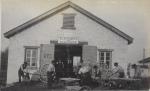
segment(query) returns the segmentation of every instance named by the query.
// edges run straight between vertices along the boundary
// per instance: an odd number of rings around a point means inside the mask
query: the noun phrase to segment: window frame
[[[106,68],[104,67],[106,64],[106,62],[109,61],[108,69],[111,69],[112,67],[112,55],[113,49],[98,49],[99,63],[101,67],[102,65],[102,68]],[[104,59],[102,61],[101,58],[101,53],[105,53],[103,55]],[[107,53],[109,53],[109,58],[110,56],[109,60],[107,60]]]
[[[38,64],[39,56],[38,58],[39,55],[38,54],[39,50],[38,52],[39,47],[37,46],[24,46],[25,50],[24,48],[25,51],[24,54],[25,52],[24,57],[24,62],[28,61],[27,60],[27,50],[30,49],[28,50],[34,50],[32,49],[36,50],[36,58],[35,56],[36,60],[36,64],[37,65],[33,66],[32,67],[33,59],[31,63],[31,60],[33,58],[35,57],[31,57],[32,54],[30,54],[30,65],[29,64],[27,68],[32,69],[37,69],[38,68]],[[32,51],[32,52],[33,52],[34,51]]]
[[[60,28],[64,29],[68,29],[75,30],[76,29],[75,26],[75,18],[76,14],[74,13],[63,13],[63,16],[62,27]],[[64,18],[68,17],[66,16],[70,17],[68,16],[73,17],[72,21],[73,19],[73,26],[67,26],[69,25],[65,26],[65,25],[64,21],[65,23]]]

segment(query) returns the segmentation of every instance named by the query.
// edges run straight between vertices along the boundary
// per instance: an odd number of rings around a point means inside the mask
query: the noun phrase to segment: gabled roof
[[[150,61],[150,57],[146,58],[142,60],[139,61],[139,63],[149,63]]]
[[[18,26],[5,33],[4,34],[5,37],[8,38],[12,37],[13,36],[18,33],[19,33],[32,26],[35,24],[39,23],[40,21],[45,20],[45,19],[54,15],[58,12],[65,9],[69,7],[71,7],[81,13],[93,20],[98,23],[102,25],[110,30],[123,38],[128,41],[128,45],[129,44],[133,42],[133,38],[124,33],[118,29],[114,27],[108,23],[99,18],[86,10],[73,3],[69,1],[67,2],[62,4],[58,6],[57,7],[50,10],[30,20],[21,25]]]

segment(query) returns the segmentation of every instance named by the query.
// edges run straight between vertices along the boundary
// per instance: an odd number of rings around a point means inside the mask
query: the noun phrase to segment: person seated
[[[96,65],[93,66],[92,77],[94,79],[101,78],[101,72],[100,71]]]
[[[91,66],[90,68],[89,64],[83,64],[85,65],[81,67],[78,73],[81,80],[80,79],[80,83],[81,87],[83,85],[90,85],[92,80],[91,77]]]
[[[113,75],[117,78],[124,78],[125,76],[124,69],[119,65],[118,65],[117,61],[116,63],[114,63],[115,68],[111,71],[113,72],[112,75]]]
[[[95,65],[93,67],[92,74],[92,78],[91,87],[95,87],[99,86],[99,84],[98,80],[101,79],[101,72],[98,67],[99,66]]]

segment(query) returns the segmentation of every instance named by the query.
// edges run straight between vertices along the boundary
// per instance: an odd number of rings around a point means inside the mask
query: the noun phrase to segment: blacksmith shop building
[[[65,65],[69,65],[70,69],[74,68],[72,66],[76,65],[82,59],[84,63],[88,62],[92,65],[98,65],[102,67],[105,63],[111,70],[113,62],[117,62],[125,68],[127,63],[127,57],[126,52],[127,54],[128,45],[133,42],[133,38],[119,30],[103,20],[84,9],[73,3],[69,1],[56,7],[30,20],[23,24],[16,27],[8,32],[4,33],[4,36],[10,40],[9,49],[8,64],[7,79],[7,83],[10,83],[18,81],[18,70],[20,66],[24,61],[28,62],[30,72],[34,72],[38,70],[42,65],[47,64],[52,60],[61,60]]]

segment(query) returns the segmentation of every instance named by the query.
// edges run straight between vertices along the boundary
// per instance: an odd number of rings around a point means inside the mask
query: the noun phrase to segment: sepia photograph
[[[1,52],[0,67],[0,91],[149,91],[150,87],[150,0],[1,0],[1,43],[0,47]]]

